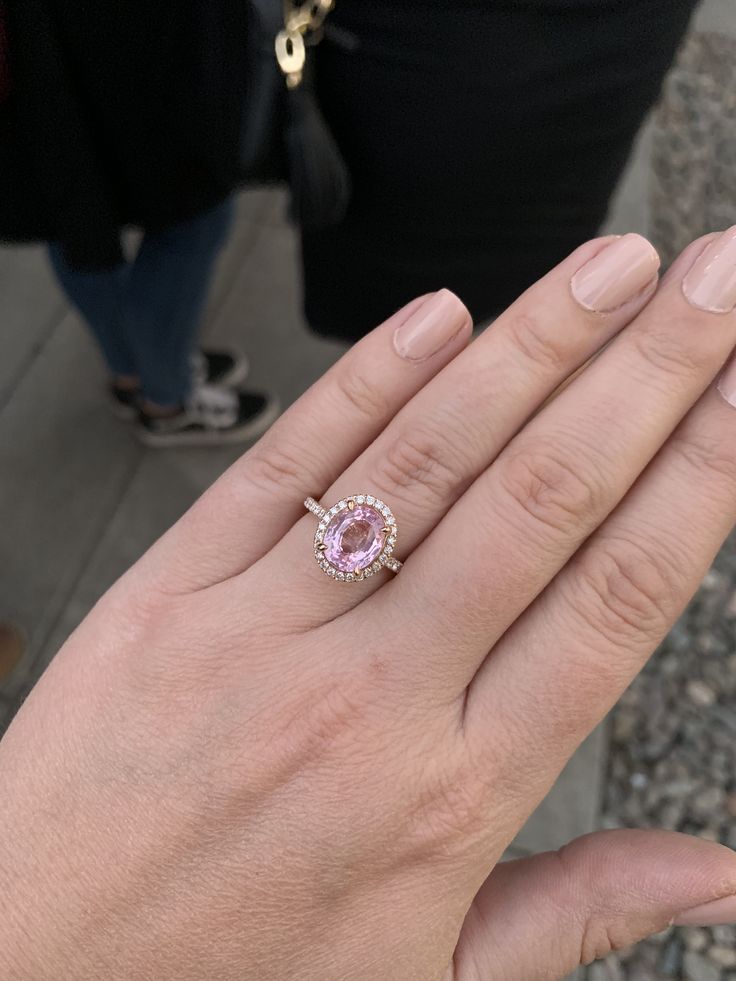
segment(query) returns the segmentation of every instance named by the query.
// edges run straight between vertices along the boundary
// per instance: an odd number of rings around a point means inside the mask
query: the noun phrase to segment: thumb
[[[622,830],[595,833],[576,840],[561,850],[498,865],[481,889],[466,919],[449,977],[454,981],[557,981],[578,967],[660,931],[677,919],[702,925],[736,921],[736,854],[722,845],[670,832]],[[708,910],[699,909],[709,903],[716,904]]]

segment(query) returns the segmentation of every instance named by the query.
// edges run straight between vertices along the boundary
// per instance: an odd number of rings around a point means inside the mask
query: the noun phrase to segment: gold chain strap
[[[296,88],[301,84],[306,60],[306,41],[313,43],[319,42],[324,22],[334,6],[335,0],[311,0],[297,5],[291,0],[284,0],[284,27],[277,36],[275,42],[275,52],[277,60],[289,88]]]

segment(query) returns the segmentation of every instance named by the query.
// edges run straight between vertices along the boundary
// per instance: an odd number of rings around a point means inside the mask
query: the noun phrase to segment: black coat
[[[239,181],[238,138],[245,85],[246,15],[242,0],[5,0],[10,89],[0,106],[0,240],[56,240],[62,243],[71,262],[94,269],[120,260],[119,228],[129,223],[155,229],[189,217],[223,199]]]

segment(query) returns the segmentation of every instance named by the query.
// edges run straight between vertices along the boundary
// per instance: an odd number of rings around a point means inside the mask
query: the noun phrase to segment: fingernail
[[[736,409],[736,357],[734,357],[724,370],[718,382],[718,390],[725,400]]]
[[[690,304],[705,311],[719,313],[730,313],[736,306],[736,226],[733,226],[708,245],[683,280],[683,293]]]
[[[450,291],[444,289],[432,295],[413,313],[409,319],[398,327],[394,334],[394,348],[402,358],[412,361],[423,361],[437,353],[466,326],[470,324],[470,316],[464,304]]]
[[[729,925],[736,924],[736,896],[731,896],[696,907],[677,916],[674,920],[674,924],[680,926],[697,926],[704,927],[720,925]]]
[[[658,271],[660,264],[658,253],[646,239],[639,235],[631,233],[616,239],[590,260],[571,279],[571,291],[576,301],[584,308],[596,312],[608,312],[614,310],[633,298],[652,282]]]

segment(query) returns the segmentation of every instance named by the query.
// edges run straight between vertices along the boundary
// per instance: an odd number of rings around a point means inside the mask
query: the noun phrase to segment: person
[[[377,0],[368,4],[338,0],[326,23],[326,40],[315,50],[316,86],[322,108],[349,166],[354,190],[350,208],[337,226],[305,231],[302,237],[306,317],[318,334],[351,342],[415,296],[445,285],[464,298],[477,324],[491,320],[528,286],[582,242],[597,234],[643,118],[657,99],[666,72],[687,29],[698,0]],[[356,310],[354,301],[368,282],[372,287]]]
[[[240,183],[238,126],[242,110],[244,78],[245,4],[232,0],[212,4],[165,2],[153,5],[116,0],[99,7],[56,0],[3,0],[0,13],[0,238],[12,241],[47,240],[53,269],[64,292],[93,332],[105,359],[112,407],[123,418],[137,418],[137,434],[148,446],[211,445],[249,440],[262,433],[278,414],[275,400],[259,393],[237,391],[247,371],[247,360],[230,352],[200,350],[199,332],[213,267],[233,220],[232,190]],[[129,225],[143,229],[142,240],[132,255],[123,248],[122,232]]]
[[[487,321],[577,244],[596,234],[640,123],[654,101],[697,0],[542,0],[484,3],[473,0],[378,0],[369,4],[337,0],[314,56],[318,103],[349,167],[354,193],[343,221],[301,234],[306,320],[317,333],[352,342],[411,298],[446,284],[465,298],[477,323]],[[0,198],[0,237],[61,239],[69,262],[111,270],[121,260],[117,228],[127,221],[156,231],[201,214],[203,238],[181,245],[187,259],[175,261],[170,244],[155,250],[151,270],[132,276],[130,329],[141,355],[112,351],[116,401],[125,405],[141,374],[146,397],[141,435],[156,442],[253,433],[273,416],[262,398],[222,413],[219,401],[192,424],[185,413],[163,422],[152,417],[184,400],[188,347],[198,316],[197,304],[172,301],[194,264],[209,265],[223,233],[221,211],[205,217],[240,180],[238,144],[248,99],[246,0],[76,3],[65,0],[9,0],[11,51],[15,52],[16,93],[3,110],[10,118],[5,150],[0,129],[0,172],[8,190]],[[87,319],[96,323],[98,285],[92,290],[55,262],[62,281],[78,308],[93,307]],[[108,349],[113,291],[105,287],[100,338]],[[164,363],[177,350],[175,378],[164,377]],[[158,344],[148,338],[153,322],[168,335]],[[357,311],[353,301],[368,281],[373,287]],[[201,300],[204,273],[187,285]],[[155,278],[157,304],[148,285]],[[209,361],[211,381],[219,373]]]
[[[736,363],[721,372],[736,344],[736,233],[736,228],[689,245],[658,285],[656,250],[637,234],[596,239],[581,246],[526,293],[471,345],[471,316],[448,290],[418,298],[348,352],[100,601],[53,661],[0,743],[0,947],[8,981],[202,981],[376,981],[547,981],[669,925],[736,923],[736,854],[716,842],[660,831],[603,831],[573,842],[560,852],[500,863],[501,854],[582,739],[600,721],[674,622],[736,520]],[[376,540],[382,549],[378,570],[366,562]]]

